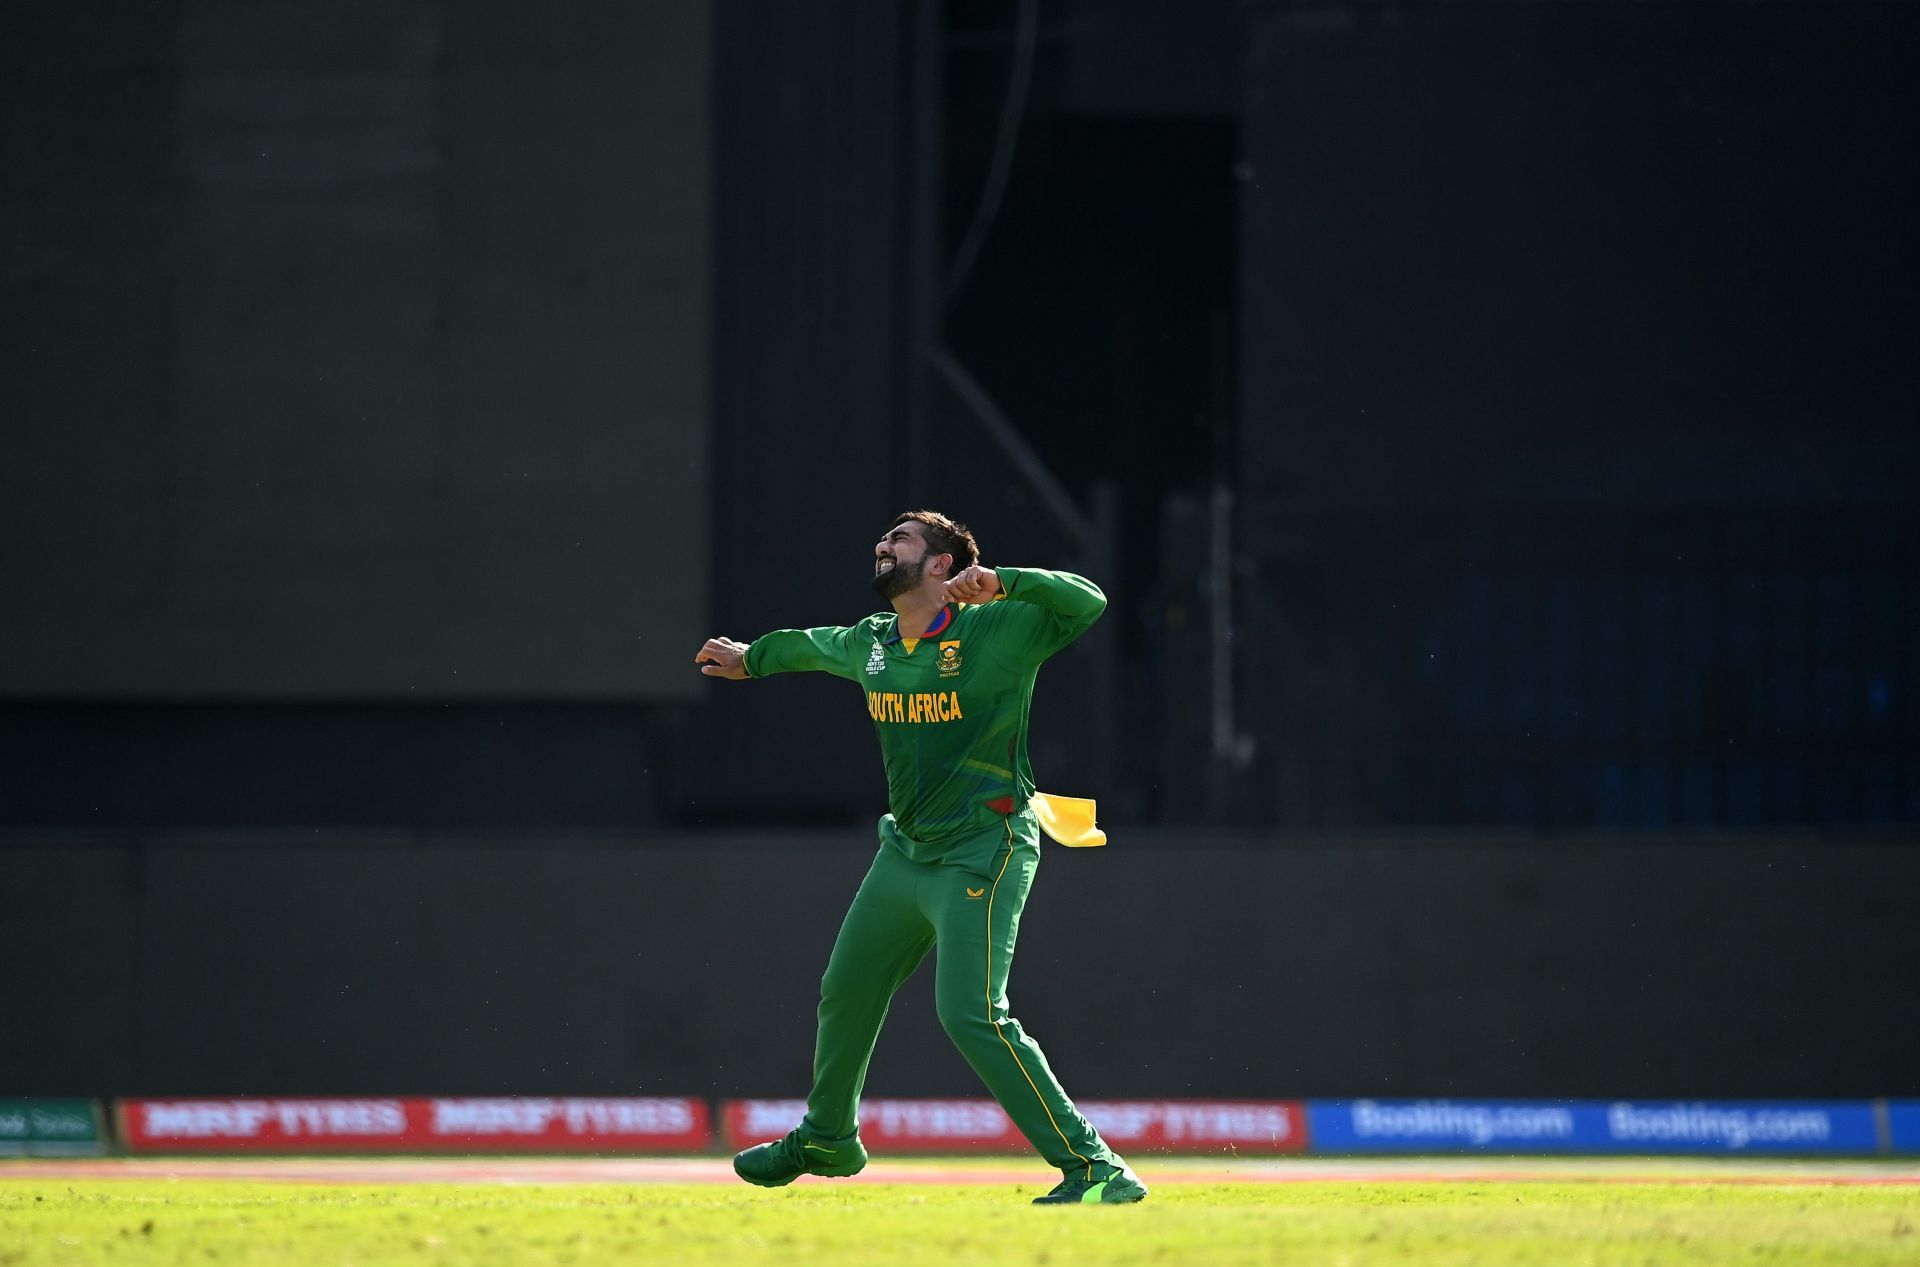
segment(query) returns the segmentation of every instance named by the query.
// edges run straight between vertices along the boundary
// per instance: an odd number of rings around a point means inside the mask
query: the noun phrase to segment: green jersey
[[[1093,625],[1105,608],[1106,598],[1092,582],[1065,572],[997,567],[1002,593],[994,602],[978,605],[949,604],[920,639],[901,639],[895,612],[876,613],[852,626],[773,631],[754,641],[745,655],[745,668],[752,678],[793,671],[824,671],[860,684],[881,745],[892,812],[881,820],[881,838],[918,862],[985,863],[1004,841],[1005,818],[1024,810],[1035,789],[1027,753],[1028,718],[1038,666]]]

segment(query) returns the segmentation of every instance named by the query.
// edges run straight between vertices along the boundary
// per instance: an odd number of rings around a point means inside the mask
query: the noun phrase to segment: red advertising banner
[[[1029,1147],[998,1104],[988,1099],[942,1099],[912,1100],[868,1098],[860,1105],[860,1132],[863,1143],[871,1150],[940,1152],[1005,1151]],[[730,1100],[722,1103],[722,1128],[730,1147],[739,1148],[783,1136],[799,1122],[808,1108],[803,1100]]]
[[[1123,1152],[1127,1150],[1203,1153],[1221,1151],[1273,1153],[1304,1152],[1308,1143],[1304,1103],[1297,1101],[1086,1101],[1078,1106],[1105,1139]]]
[[[1084,1101],[1078,1106],[1107,1142],[1118,1150],[1202,1153],[1221,1151],[1260,1153],[1302,1152],[1307,1146],[1304,1107],[1299,1101],[1142,1101]],[[903,1152],[969,1152],[1028,1151],[1031,1147],[997,1103],[984,1099],[867,1099],[861,1105],[861,1137],[867,1148]],[[722,1103],[722,1129],[730,1147],[739,1148],[780,1137],[801,1120],[807,1106],[800,1100],[733,1100]]]
[[[413,1152],[418,1151],[500,1152],[703,1151],[712,1145],[711,1124],[706,1102],[698,1098],[630,1098],[608,1099],[514,1097],[506,1098],[123,1099],[115,1103],[121,1139],[129,1151]]]

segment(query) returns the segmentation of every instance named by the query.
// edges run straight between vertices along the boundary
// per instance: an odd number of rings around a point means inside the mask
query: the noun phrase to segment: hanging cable
[[[945,287],[945,298],[949,303],[964,286],[1002,201],[1031,83],[1037,38],[1039,0],[1020,0],[1016,23],[1013,67],[997,130],[994,149],[988,175],[969,227],[950,267]]]

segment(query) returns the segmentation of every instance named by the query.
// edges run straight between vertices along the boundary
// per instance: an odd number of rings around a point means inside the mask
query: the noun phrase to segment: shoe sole
[[[757,1179],[736,1172],[739,1178],[752,1185],[770,1189],[789,1185],[795,1180],[791,1179],[771,1180]]]
[[[1093,1201],[1087,1201],[1084,1196],[1071,1200],[1053,1200],[1042,1198],[1034,1200],[1031,1204],[1128,1204],[1141,1202],[1149,1195],[1150,1189],[1143,1184],[1136,1183],[1121,1189],[1103,1188],[1099,1196]]]
[[[787,1186],[796,1180],[800,1174],[778,1179],[764,1179],[751,1176],[743,1171],[736,1160],[733,1168],[738,1178],[753,1185],[768,1188]],[[799,1173],[829,1178],[850,1177],[865,1169],[866,1159],[862,1158],[859,1164],[848,1170],[830,1172],[810,1169]]]
[[[798,1178],[798,1175],[780,1179],[764,1179],[751,1176],[743,1172],[736,1165],[735,1172],[738,1178],[752,1185],[768,1188],[774,1188],[788,1185]]]

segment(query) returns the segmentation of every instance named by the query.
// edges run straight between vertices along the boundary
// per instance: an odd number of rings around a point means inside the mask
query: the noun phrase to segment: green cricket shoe
[[[833,1177],[846,1177],[859,1173],[867,1163],[868,1155],[856,1132],[841,1139],[818,1140],[806,1135],[797,1127],[780,1140],[751,1147],[736,1154],[733,1164],[736,1174],[745,1181],[763,1187],[785,1186],[803,1174]]]
[[[1096,1168],[1093,1178],[1073,1177],[1065,1179],[1045,1195],[1034,1199],[1033,1204],[1063,1204],[1096,1203],[1107,1204],[1136,1203],[1148,1196],[1149,1188],[1123,1163],[1116,1165],[1106,1165]]]

